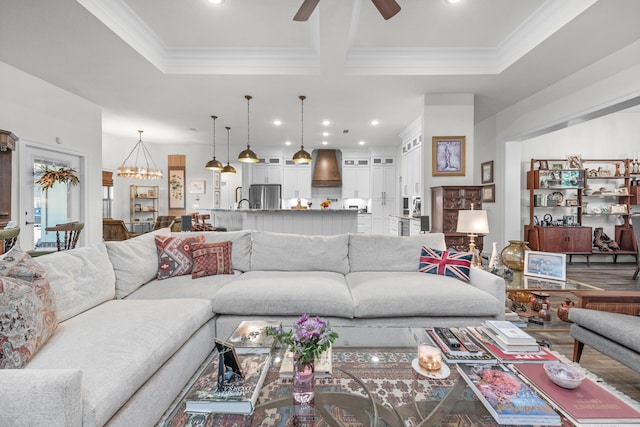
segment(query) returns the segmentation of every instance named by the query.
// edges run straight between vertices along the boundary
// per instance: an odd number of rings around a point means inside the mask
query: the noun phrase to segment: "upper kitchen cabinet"
[[[370,174],[370,158],[360,158],[358,159],[343,159],[342,168],[342,198],[350,198],[369,199],[371,192],[370,185],[371,181]]]
[[[283,181],[282,174],[283,176],[282,157],[266,157],[264,158],[260,158],[258,162],[251,165],[251,184],[282,184]]]
[[[294,160],[287,159],[284,164],[283,171],[283,180],[282,195],[283,199],[311,199],[311,194],[312,169],[310,163],[301,163],[297,164],[292,161]]]

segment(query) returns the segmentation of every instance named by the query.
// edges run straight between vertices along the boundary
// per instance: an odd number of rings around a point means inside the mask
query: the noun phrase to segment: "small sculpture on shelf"
[[[620,248],[616,241],[610,238],[604,231],[602,227],[597,227],[594,231],[594,238],[593,243],[594,247],[596,247],[601,251],[610,251],[619,250]]]

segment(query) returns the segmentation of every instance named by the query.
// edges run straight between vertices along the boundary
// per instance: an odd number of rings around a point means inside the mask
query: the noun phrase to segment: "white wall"
[[[85,196],[83,210],[86,225],[81,235],[81,244],[102,241],[101,208],[102,129],[101,124],[101,107],[23,72],[0,61],[0,128],[10,131],[22,139],[53,146],[57,149],[67,149],[86,155],[86,170],[80,171],[81,189]],[[21,182],[18,172],[20,145],[19,140],[13,162],[12,219],[18,219],[20,197],[31,197],[32,184]],[[33,245],[25,241],[20,243],[26,248]],[[55,143],[57,137],[61,144]]]

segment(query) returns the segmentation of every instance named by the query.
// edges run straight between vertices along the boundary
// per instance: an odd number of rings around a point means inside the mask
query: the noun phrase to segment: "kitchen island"
[[[260,210],[254,209],[242,210],[211,209],[211,222],[214,227],[226,228],[227,231],[248,230],[270,231],[275,232],[308,235],[333,235],[347,233],[357,233],[358,227],[357,210],[349,209],[306,209],[296,210],[292,209],[268,210]]]

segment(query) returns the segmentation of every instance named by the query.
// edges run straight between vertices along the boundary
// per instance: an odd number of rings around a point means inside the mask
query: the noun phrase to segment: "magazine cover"
[[[462,376],[490,413],[499,424],[550,425],[561,425],[560,416],[552,409],[550,405],[532,391],[518,376],[503,365],[460,365],[456,366]]]

